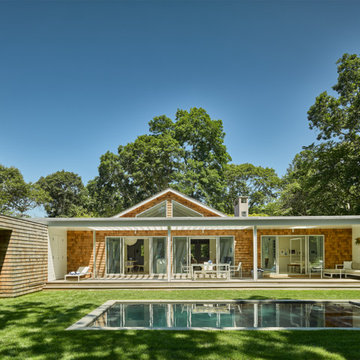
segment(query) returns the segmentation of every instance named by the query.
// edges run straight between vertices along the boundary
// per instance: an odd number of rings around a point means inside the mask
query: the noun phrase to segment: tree
[[[87,208],[89,200],[87,191],[82,182],[81,177],[74,173],[62,170],[41,178],[37,181],[37,186],[45,192],[46,196],[42,203],[49,217],[70,217],[87,216],[88,214]]]
[[[212,120],[205,110],[201,108],[191,108],[189,112],[184,110],[178,110],[176,114],[176,120],[174,126],[174,137],[178,141],[184,152],[183,165],[182,170],[179,174],[177,183],[176,185],[177,189],[194,198],[204,202],[220,210],[225,210],[224,194],[226,191],[226,182],[224,176],[226,166],[231,159],[227,151],[224,141],[225,134],[221,120]]]
[[[143,135],[138,137],[134,142],[118,148],[118,154],[114,154],[109,152],[101,156],[98,176],[88,184],[88,189],[91,196],[94,201],[93,210],[98,214],[102,216],[110,216],[119,212],[123,209],[127,208],[168,187],[175,181],[176,174],[179,169],[179,160],[182,154],[182,150],[176,140],[167,134],[159,135]]]
[[[36,200],[38,199],[38,195],[33,184],[25,182],[21,173],[16,167],[6,167],[0,164],[0,213],[11,215],[22,215],[36,206]]]
[[[221,210],[224,208],[224,193],[226,189],[226,184],[224,178],[224,169],[230,157],[224,144],[224,134],[221,120],[212,120],[205,110],[200,108],[193,108],[188,111],[178,110],[174,121],[164,115],[153,118],[149,123],[149,134],[140,136],[133,142],[118,148],[118,155],[108,152],[101,157],[98,176],[88,184],[88,190],[94,202],[93,207],[100,216],[109,216],[137,203],[166,188],[171,187]]]
[[[358,195],[360,190],[360,56],[345,54],[338,61],[338,82],[332,89],[338,94],[337,98],[324,92],[317,97],[315,103],[308,111],[309,127],[318,132],[317,139],[319,143],[304,147],[304,151],[296,156],[286,175],[286,185],[280,199],[283,213],[291,215],[345,215],[358,214],[360,210],[360,199]]]
[[[260,166],[255,166],[248,163],[239,165],[233,164],[228,165],[225,172],[225,177],[227,184],[227,189],[226,212],[230,214],[234,214],[234,202],[241,196],[249,196],[249,213],[252,214],[256,213],[257,214],[261,213],[273,215],[274,208],[268,205],[272,203],[277,199],[281,181],[273,168],[264,168]]]

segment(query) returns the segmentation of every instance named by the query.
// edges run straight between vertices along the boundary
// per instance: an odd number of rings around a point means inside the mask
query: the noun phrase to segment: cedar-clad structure
[[[47,279],[48,230],[46,225],[40,224],[32,221],[1,215],[0,216],[0,297],[14,297],[36,291],[42,290],[46,283]]]
[[[57,218],[21,219],[0,215],[0,297],[12,297],[47,288],[57,288],[57,284],[72,285],[80,279],[72,276],[77,276],[85,269],[81,281],[90,284],[100,281],[104,284],[109,281],[128,283],[128,280],[155,283],[183,281],[189,284],[196,280],[228,280],[237,281],[241,278],[252,278],[257,281],[258,277],[277,278],[300,277],[305,281],[313,276],[341,277],[351,269],[351,276],[360,278],[360,247],[357,242],[360,237],[360,216],[334,216],[254,217],[248,216],[248,197],[240,197],[235,205],[235,216],[229,216],[173,189],[166,189],[110,218]],[[341,273],[341,264],[346,272]]]

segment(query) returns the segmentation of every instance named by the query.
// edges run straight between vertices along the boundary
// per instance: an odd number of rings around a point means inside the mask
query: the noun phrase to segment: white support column
[[[257,226],[254,226],[253,229],[253,280],[256,281],[258,280],[258,273],[257,268],[258,270],[258,259],[257,252],[258,254],[257,240]]]
[[[171,228],[169,225],[168,229],[167,244],[167,278],[170,283],[171,279]]]
[[[93,276],[92,276],[94,280],[96,277],[96,232],[97,231],[93,230]]]

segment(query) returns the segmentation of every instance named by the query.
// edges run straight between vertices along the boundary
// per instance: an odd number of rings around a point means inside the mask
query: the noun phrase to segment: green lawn
[[[72,291],[53,291],[36,293],[13,299],[0,299],[0,359],[155,359],[292,359],[310,359],[360,359],[360,332],[354,331],[158,331],[65,331],[66,328],[106,301],[112,299],[264,299],[272,298],[281,299],[360,299],[360,291],[355,290],[341,291],[334,290],[324,291],[285,290],[265,291],[200,290],[160,291],[134,290],[102,291],[70,290]]]

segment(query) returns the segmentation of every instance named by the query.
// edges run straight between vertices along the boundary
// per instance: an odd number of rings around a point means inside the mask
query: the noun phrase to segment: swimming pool
[[[144,301],[137,302],[133,301],[122,301],[110,300],[67,329],[69,330],[123,330],[127,329],[148,330],[238,330],[247,329],[251,330],[262,329],[307,329],[311,330],[320,329],[353,329],[360,330],[360,302],[344,301],[290,301],[286,300],[262,301]]]

